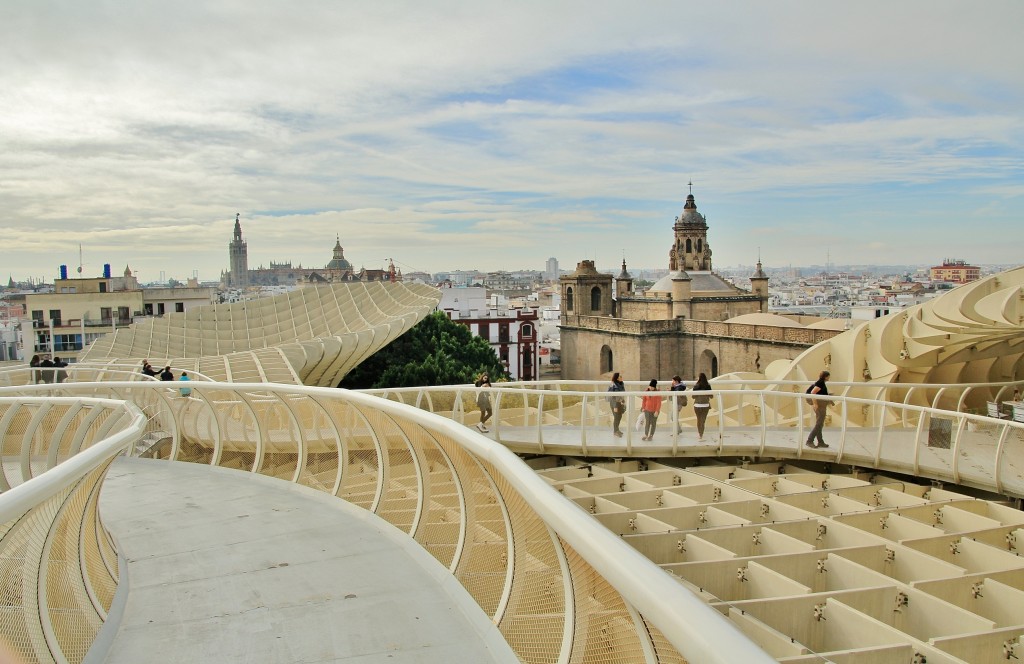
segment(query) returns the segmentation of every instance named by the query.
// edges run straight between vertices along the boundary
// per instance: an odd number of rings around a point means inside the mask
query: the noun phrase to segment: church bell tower
[[[230,270],[229,274],[230,286],[238,288],[244,288],[248,286],[247,250],[247,244],[242,238],[240,223],[240,214],[236,214],[236,218],[234,226],[233,238],[229,245],[229,260]]]
[[[712,271],[711,250],[707,240],[708,226],[705,217],[698,212],[690,183],[691,191],[688,195],[681,215],[676,218],[673,228],[675,238],[674,245],[670,252],[669,270],[674,271]]]

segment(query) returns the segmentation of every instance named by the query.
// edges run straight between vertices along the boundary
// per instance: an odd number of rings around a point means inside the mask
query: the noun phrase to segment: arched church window
[[[702,240],[698,239],[696,243],[696,245],[697,253],[701,253],[703,251],[702,244]]]
[[[686,253],[692,253],[692,242],[690,238],[686,238]]]
[[[611,371],[613,366],[613,355],[609,346],[605,345],[601,347],[600,356],[600,369],[601,373],[606,373]]]
[[[590,307],[592,312],[599,311],[601,310],[601,291],[600,287],[594,286],[591,291],[591,299]]]
[[[523,324],[521,327],[521,336],[524,338],[532,338],[533,334],[533,326],[529,324]]]
[[[567,287],[565,296],[566,302],[566,311],[573,311],[574,307],[574,296],[572,287]]]

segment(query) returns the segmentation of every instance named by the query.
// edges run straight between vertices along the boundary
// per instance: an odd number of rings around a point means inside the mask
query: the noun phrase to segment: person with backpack
[[[829,402],[823,399],[813,398],[808,397],[808,402],[813,406],[815,414],[815,425],[811,430],[805,445],[814,448],[829,448],[823,439],[822,432]],[[806,394],[819,396],[828,396],[828,391],[826,382],[830,375],[830,371],[822,371],[819,376],[818,380],[807,389]],[[818,444],[812,444],[817,437]]]
[[[681,433],[680,417],[682,408],[688,405],[688,399],[684,394],[677,397],[677,434]],[[670,387],[670,391],[677,392],[684,392],[687,388],[679,375],[674,375],[672,378],[672,383]]]
[[[608,397],[608,401],[613,417],[613,434],[617,437],[622,437],[623,433],[620,429],[621,420],[625,412],[625,398],[621,396],[615,396],[613,395]],[[615,393],[616,392],[625,392],[624,384],[620,377],[620,372],[614,372],[611,379],[611,384],[607,391]]]

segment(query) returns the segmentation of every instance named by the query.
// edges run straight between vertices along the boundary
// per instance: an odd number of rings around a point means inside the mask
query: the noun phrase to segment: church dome
[[[333,259],[327,264],[326,268],[333,270],[352,270],[352,264],[344,258],[343,249],[340,243],[340,237],[338,237],[333,252]]]
[[[687,274],[686,272],[677,270],[670,272],[665,276],[657,280],[652,286],[647,289],[647,293],[672,293],[672,282],[674,278],[680,278]]]
[[[686,271],[676,270],[659,279],[647,292],[654,293],[661,292],[671,294],[673,280],[681,278],[690,280],[692,292],[709,293],[711,297],[725,295],[748,294],[744,291],[741,291],[718,275],[710,271]]]
[[[686,226],[691,226],[706,227],[706,220],[704,216],[698,212],[693,194],[692,193],[687,196],[682,213],[677,219],[678,224]]]

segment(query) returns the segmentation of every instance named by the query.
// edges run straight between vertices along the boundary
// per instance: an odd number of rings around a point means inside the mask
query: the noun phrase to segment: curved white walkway
[[[126,600],[120,622],[114,614],[104,629],[117,631],[105,661],[114,663],[169,662],[519,662],[501,635],[459,583],[434,558],[404,534],[371,513],[314,490],[259,475],[201,465],[120,457],[111,467],[100,501],[105,523],[127,561],[127,572],[121,579]]]

